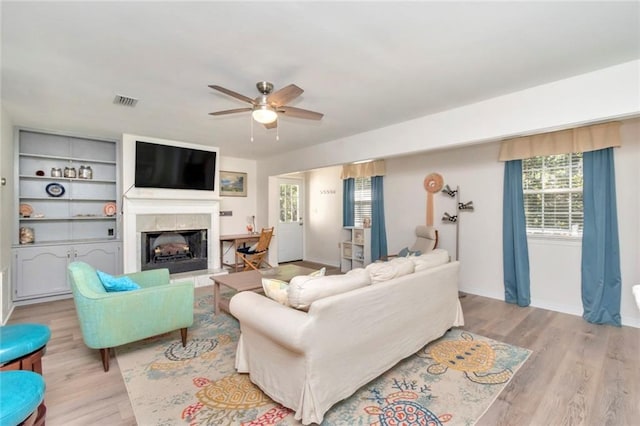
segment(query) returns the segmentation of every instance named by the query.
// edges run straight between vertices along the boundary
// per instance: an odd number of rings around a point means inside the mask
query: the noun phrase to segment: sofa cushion
[[[315,301],[326,297],[356,289],[370,284],[371,282],[369,275],[363,268],[357,268],[343,275],[333,275],[320,277],[308,276],[296,276],[290,282],[288,293],[289,305],[297,309],[308,310],[309,306]]]
[[[405,275],[409,274],[414,272],[414,263],[407,258],[399,257],[386,262],[377,262],[367,265],[366,270],[370,275],[372,284],[383,282]]]
[[[127,276],[115,277],[101,271],[97,270],[96,272],[102,284],[107,292],[113,292],[128,291],[140,289],[140,286]]]
[[[406,258],[393,258],[390,262],[397,270],[396,278],[401,276],[413,273],[415,269],[415,265],[410,259]]]
[[[427,269],[444,264],[449,262],[449,256],[447,251],[443,249],[435,249],[420,256],[411,256],[407,258],[414,263],[416,272]]]
[[[288,297],[288,291],[289,285],[287,282],[275,279],[262,278],[262,285],[266,296],[285,306],[289,306]]]

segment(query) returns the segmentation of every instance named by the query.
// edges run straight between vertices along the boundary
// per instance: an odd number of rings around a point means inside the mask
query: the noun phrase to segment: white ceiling
[[[69,2],[2,2],[2,105],[16,125],[117,139],[127,133],[219,146],[223,155],[255,159],[340,138],[632,60],[640,58],[640,2],[628,2],[260,2]],[[280,120],[278,142],[274,131],[254,125],[255,142],[251,143],[249,112],[217,118],[207,114],[212,111],[244,107],[244,103],[206,87],[215,83],[253,98],[258,95],[255,83],[261,80],[271,81],[277,89],[293,82],[306,91],[290,105],[325,113],[321,122],[285,117]],[[135,109],[113,104],[116,93],[141,99]]]

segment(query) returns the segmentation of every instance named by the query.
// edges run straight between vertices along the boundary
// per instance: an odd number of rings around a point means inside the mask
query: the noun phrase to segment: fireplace
[[[196,230],[183,230],[148,232],[141,232],[141,270],[168,268],[171,273],[176,273],[208,269],[207,229],[198,229]]]

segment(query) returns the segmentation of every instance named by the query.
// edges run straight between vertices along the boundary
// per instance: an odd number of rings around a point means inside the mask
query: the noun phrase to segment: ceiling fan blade
[[[230,114],[241,112],[253,111],[252,110],[253,108],[248,107],[246,108],[241,108],[226,110],[218,111],[209,113],[209,115],[214,115],[214,116]]]
[[[270,123],[265,123],[264,126],[267,129],[271,129],[276,128],[278,124],[278,120],[276,120]]]
[[[226,94],[235,98],[251,104],[255,106],[255,100],[248,97],[233,91],[217,85],[209,85],[208,87]]]
[[[282,106],[277,109],[277,112],[281,112],[286,116],[288,116],[306,119],[319,120],[323,118],[324,114],[308,110],[298,108],[289,106]]]
[[[288,103],[302,94],[304,90],[294,84],[290,84],[269,95],[266,101],[271,105],[278,107],[284,105]]]

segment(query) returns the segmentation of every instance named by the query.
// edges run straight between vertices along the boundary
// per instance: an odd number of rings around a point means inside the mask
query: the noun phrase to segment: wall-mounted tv
[[[135,166],[135,187],[203,190],[213,191],[215,182],[216,152],[140,141],[136,141]]]

